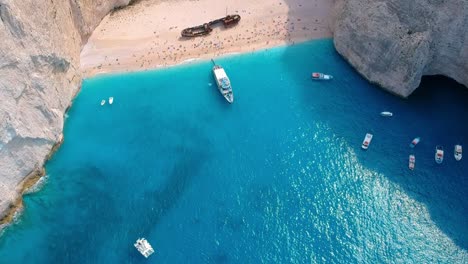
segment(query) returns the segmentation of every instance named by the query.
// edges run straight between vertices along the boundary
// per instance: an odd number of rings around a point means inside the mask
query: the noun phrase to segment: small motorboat
[[[113,104],[114,97],[113,99],[113,97],[109,97],[108,102],[109,100],[109,104]]]
[[[333,76],[332,75],[322,74],[324,73],[313,72],[311,76],[313,80],[329,80],[333,79]]]
[[[409,154],[409,168],[410,170],[414,170],[415,164],[415,156],[411,154],[410,156]]]
[[[369,133],[368,132],[365,136],[365,137],[362,144],[362,149],[367,150],[371,141],[373,137],[373,135]]]
[[[460,161],[462,158],[462,145],[457,145],[459,144],[455,145],[454,150],[454,156],[457,161]]]
[[[147,258],[152,254],[154,253],[154,250],[149,242],[144,238],[138,238],[134,245],[137,250],[146,258]]]
[[[105,98],[104,100],[102,100],[100,104],[101,104],[102,107],[106,102]]]
[[[437,147],[436,145],[435,159],[436,163],[441,164],[443,162],[444,152],[443,147],[439,145]]]
[[[386,117],[392,117],[393,115],[393,113],[388,111],[384,111],[380,113],[381,116]]]
[[[417,137],[413,139],[409,146],[412,148],[414,148],[420,141],[420,137]]]

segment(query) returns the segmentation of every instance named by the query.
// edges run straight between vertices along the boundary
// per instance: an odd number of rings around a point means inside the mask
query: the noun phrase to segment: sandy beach
[[[329,27],[330,11],[334,0],[231,0],[227,1],[209,0],[180,0],[176,1],[158,0],[144,0],[133,5],[109,14],[96,29],[81,52],[81,67],[86,77],[101,73],[134,71],[158,68],[190,61],[197,59],[207,59],[230,53],[249,52],[275,46],[288,44],[292,45],[299,42],[317,38],[332,37]],[[225,29],[222,25],[214,28],[213,32],[206,36],[187,39],[181,37],[181,31],[185,28],[203,24],[227,14],[241,14],[241,21],[233,28]]]

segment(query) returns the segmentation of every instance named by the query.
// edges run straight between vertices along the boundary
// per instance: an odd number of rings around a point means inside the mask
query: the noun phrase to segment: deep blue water
[[[468,91],[452,81],[437,77],[427,78],[417,92],[407,100],[397,98],[369,84],[345,63],[334,50],[331,40],[319,40],[293,46],[271,49],[255,53],[215,59],[227,70],[234,88],[235,102],[231,106],[224,101],[212,81],[210,62],[201,62],[155,71],[92,78],[84,81],[82,90],[74,102],[65,125],[65,142],[47,165],[48,180],[40,191],[25,196],[25,209],[18,222],[6,229],[0,239],[0,263],[468,263],[468,155],[458,163],[453,159],[453,144],[464,143],[468,151]],[[145,236],[157,251],[147,261],[134,249],[133,243],[140,236]],[[323,71],[336,76],[332,82],[314,82],[310,80],[310,71]],[[434,147],[439,144],[445,147],[445,161],[439,166],[434,161]],[[359,147],[366,132],[373,132],[374,138],[367,152]],[[416,170],[408,171],[408,156],[411,152],[416,155]],[[413,151],[407,146],[416,135],[423,139]],[[100,107],[100,100],[114,95],[114,104]],[[393,111],[394,118],[381,118],[379,113],[385,110]]]

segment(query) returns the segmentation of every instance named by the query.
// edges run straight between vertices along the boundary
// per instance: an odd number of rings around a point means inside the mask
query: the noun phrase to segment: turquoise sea
[[[64,130],[65,142],[46,167],[48,177],[40,190],[25,196],[25,209],[17,222],[6,229],[0,237],[0,263],[468,263],[468,154],[458,163],[453,156],[453,144],[463,143],[468,152],[468,91],[452,81],[439,77],[425,78],[420,89],[407,100],[398,98],[366,82],[336,53],[331,40],[318,40],[297,45],[215,59],[227,70],[234,88],[235,102],[230,106],[218,93],[211,74],[211,62],[205,61],[154,71],[96,77],[85,81],[68,114]],[[132,245],[141,236],[147,238],[157,252],[148,259],[143,258]],[[332,82],[313,82],[310,78],[311,71],[322,71],[336,76]],[[436,144],[445,147],[445,160],[440,166],[433,161]],[[362,140],[368,131],[375,135],[367,152],[361,149]],[[416,170],[408,170],[408,155],[412,153],[416,154]],[[421,143],[412,150],[408,145],[415,136],[421,136]],[[110,96],[115,97],[113,105],[100,106],[100,101]],[[379,113],[386,110],[394,112],[393,118],[382,118]]]

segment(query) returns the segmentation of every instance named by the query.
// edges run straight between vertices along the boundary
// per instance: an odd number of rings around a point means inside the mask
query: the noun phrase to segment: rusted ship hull
[[[211,27],[219,23],[222,23],[226,28],[234,26],[239,22],[241,18],[240,15],[234,14],[236,15],[229,15],[225,17],[211,21],[202,25],[197,26],[188,28],[182,30],[181,35],[184,37],[195,37],[199,36],[208,35],[214,29]]]
[[[213,29],[208,25],[210,24],[205,23],[205,24],[194,27],[184,29],[183,31],[182,29],[181,35],[184,37],[193,37],[206,35],[210,33]]]
[[[238,14],[234,15],[229,15],[223,18],[222,17],[222,21],[225,27],[229,27],[232,26],[237,25],[237,24],[240,20],[241,19],[240,15],[236,15]]]

